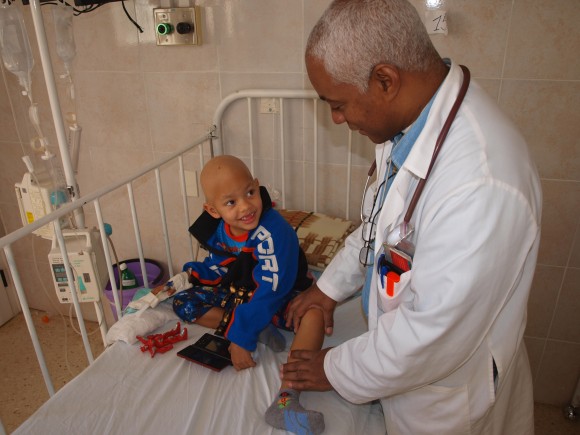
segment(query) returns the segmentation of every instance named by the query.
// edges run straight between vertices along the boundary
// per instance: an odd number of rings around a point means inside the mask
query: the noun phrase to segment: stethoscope
[[[426,176],[419,181],[404,217],[400,232],[406,237],[412,233],[412,227],[409,223],[418,201],[423,191],[425,185],[445,139],[463,101],[470,82],[470,71],[466,66],[460,65],[463,72],[463,81],[455,101],[443,126],[438,136]],[[376,159],[371,165],[368,172],[367,179],[365,183],[361,205],[361,221],[365,222],[363,211],[365,199],[369,186],[370,180],[376,169]],[[373,201],[373,208],[368,219],[371,220],[373,219],[374,204],[377,193]],[[382,207],[381,204],[376,213],[378,214]],[[392,159],[389,158],[389,165]]]

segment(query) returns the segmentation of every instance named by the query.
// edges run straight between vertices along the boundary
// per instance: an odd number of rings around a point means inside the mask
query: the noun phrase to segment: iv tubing
[[[66,182],[73,200],[78,199],[80,195],[74,174],[74,170],[69,153],[67,137],[64,123],[61,112],[59,99],[49,51],[41,9],[40,0],[30,0],[31,12],[35,29],[40,55],[52,113]],[[76,224],[78,228],[85,228],[84,213],[82,207],[74,210]]]

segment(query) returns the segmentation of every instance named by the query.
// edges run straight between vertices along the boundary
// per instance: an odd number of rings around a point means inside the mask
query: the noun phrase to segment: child
[[[189,229],[191,233],[210,254],[203,262],[189,262],[184,265],[193,288],[177,293],[173,303],[175,312],[184,320],[214,329],[218,327],[228,306],[221,307],[231,285],[254,291],[249,302],[236,306],[224,335],[232,343],[229,348],[234,368],[240,370],[256,366],[251,354],[255,350],[259,337],[273,348],[284,349],[286,340],[271,323],[284,328],[284,311],[289,301],[313,282],[308,276],[306,259],[293,229],[272,206],[267,192],[251,174],[246,165],[236,157],[225,155],[212,158],[204,167],[200,176],[201,186],[206,198],[204,212]],[[305,410],[299,403],[299,393],[283,383],[280,392],[266,413],[266,422],[277,428],[297,432],[321,433],[324,429],[324,419],[321,413]],[[312,308],[303,319],[291,348],[317,350],[321,348],[324,336],[323,312]]]

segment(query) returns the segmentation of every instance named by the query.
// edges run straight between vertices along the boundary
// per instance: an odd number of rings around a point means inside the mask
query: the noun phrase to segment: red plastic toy
[[[135,336],[143,344],[140,348],[142,352],[149,351],[152,359],[156,353],[164,353],[172,349],[174,343],[181,341],[187,340],[188,337],[187,328],[181,329],[181,325],[178,321],[174,329],[173,329],[164,333],[149,335],[145,338],[141,336]]]

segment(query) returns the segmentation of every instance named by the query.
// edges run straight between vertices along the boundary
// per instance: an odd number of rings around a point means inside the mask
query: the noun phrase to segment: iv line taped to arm
[[[179,292],[186,290],[192,287],[192,285],[189,281],[189,272],[184,271],[171,278],[160,292],[156,294],[150,292],[138,299],[129,303],[127,307],[128,308],[133,310],[142,311],[148,308],[155,308],[158,304]]]

